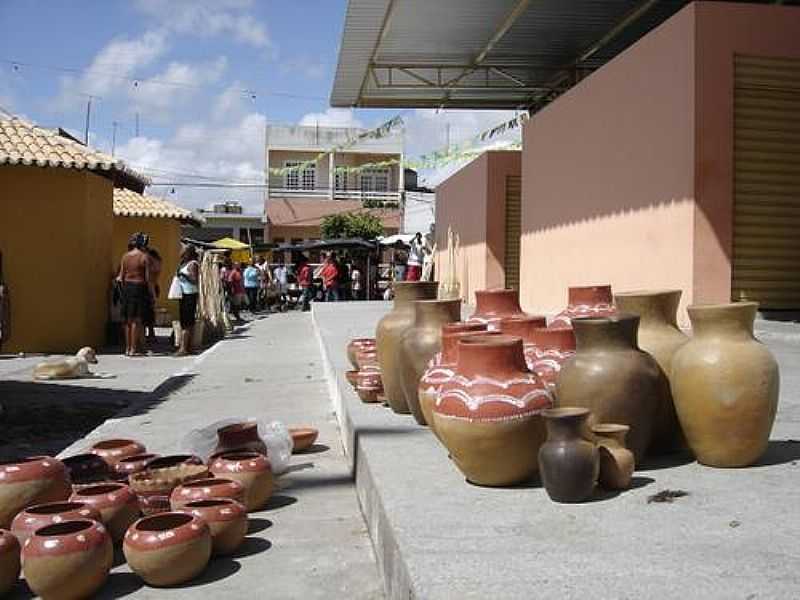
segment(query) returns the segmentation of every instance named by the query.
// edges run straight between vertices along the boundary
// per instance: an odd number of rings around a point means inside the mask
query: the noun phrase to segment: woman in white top
[[[195,324],[199,292],[199,269],[198,254],[194,245],[188,244],[184,248],[181,255],[178,273],[182,294],[180,301],[180,315],[181,333],[180,346],[174,356],[185,356],[191,353],[192,343],[192,333]]]

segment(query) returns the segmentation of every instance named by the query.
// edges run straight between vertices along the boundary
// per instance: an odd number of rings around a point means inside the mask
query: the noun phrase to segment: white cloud
[[[310,79],[320,79],[325,75],[329,65],[323,59],[316,59],[306,56],[297,56],[297,57],[281,62],[279,67],[281,72],[285,74],[297,75],[299,74]]]
[[[300,119],[299,124],[303,126],[313,126],[317,125],[321,126],[338,127],[351,127],[356,128],[363,127],[363,123],[356,117],[353,109],[339,108],[328,108],[325,112],[319,113],[308,113]]]

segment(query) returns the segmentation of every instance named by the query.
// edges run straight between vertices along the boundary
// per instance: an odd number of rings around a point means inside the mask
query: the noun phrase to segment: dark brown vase
[[[588,408],[591,412],[590,425],[601,422],[619,423],[629,426],[628,444],[639,465],[651,443],[654,420],[664,398],[663,375],[655,359],[637,347],[638,316],[623,314],[609,317],[572,319],[577,347],[576,355],[564,363],[556,384],[556,399],[558,406]]]
[[[617,312],[613,304],[612,290],[610,285],[601,285],[597,286],[581,286],[568,288],[568,306],[551,321],[549,327],[570,327],[572,319],[584,317],[598,317],[611,316]]]
[[[418,393],[418,389],[421,378],[434,355],[441,350],[441,331],[443,325],[460,321],[461,301],[457,300],[434,300],[418,301],[414,302],[415,314],[415,325],[404,334],[400,345],[401,381],[405,402],[419,425],[427,425],[425,417],[421,409]]]
[[[513,289],[489,289],[475,291],[476,301],[476,308],[474,314],[468,318],[468,322],[475,322],[486,324],[489,331],[499,330],[501,319],[525,315],[520,306],[518,291]]]
[[[414,325],[415,316],[413,302],[417,300],[428,300],[437,298],[438,282],[394,282],[394,308],[379,321],[376,331],[377,355],[381,372],[384,393],[392,410],[397,413],[406,414],[410,413],[410,409],[405,402],[401,381],[402,374],[399,349],[403,334]]]
[[[617,308],[620,312],[640,315],[640,322],[638,336],[638,344],[641,349],[649,353],[659,364],[666,380],[665,401],[659,409],[655,423],[652,452],[666,452],[686,447],[685,441],[674,406],[669,379],[673,355],[690,339],[677,326],[677,312],[682,292],[678,290],[663,290],[619,293],[614,295]]]
[[[554,502],[571,503],[586,501],[592,494],[599,475],[599,456],[596,446],[583,438],[586,421],[590,412],[585,408],[565,407],[543,411],[547,427],[547,441],[542,445],[538,455],[540,476],[546,491]]]
[[[218,442],[213,454],[235,451],[254,451],[266,455],[267,453],[267,448],[263,440],[259,437],[257,423],[253,422],[244,422],[242,423],[236,423],[222,427],[217,430]]]

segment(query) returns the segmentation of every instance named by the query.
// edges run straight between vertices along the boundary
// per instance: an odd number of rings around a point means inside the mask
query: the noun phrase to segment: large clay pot
[[[375,346],[367,346],[356,351],[356,361],[359,370],[363,370],[369,367],[375,367],[379,368],[378,356],[377,355],[377,350]]]
[[[516,336],[522,338],[526,360],[529,370],[531,367],[531,356],[533,348],[533,335],[535,329],[546,327],[546,317],[530,315],[525,314],[502,318],[498,324],[498,330],[507,335]]]
[[[30,589],[44,600],[75,600],[89,598],[105,583],[113,563],[113,548],[111,538],[102,524],[93,520],[81,519],[54,524],[38,529],[23,547],[21,557],[23,574]]]
[[[675,352],[690,339],[677,326],[677,312],[682,291],[678,290],[664,290],[618,293],[614,296],[617,309],[622,312],[640,315],[638,338],[639,347],[655,358],[664,373],[666,390],[665,396],[666,400],[659,409],[653,436],[653,450],[657,452],[674,450],[685,447],[685,440],[677,417],[671,392],[671,386],[668,379],[671,372],[672,359]]]
[[[346,350],[348,359],[354,369],[359,369],[356,359],[357,350],[367,347],[376,347],[376,342],[375,338],[353,338],[347,345]]]
[[[258,431],[258,427],[256,422],[244,422],[242,423],[236,423],[222,427],[217,430],[218,442],[216,447],[213,452],[214,454],[226,452],[239,451],[252,451],[267,455],[267,448],[264,442],[259,436]]]
[[[380,320],[376,329],[377,357],[381,371],[384,393],[393,411],[397,413],[407,414],[411,411],[405,402],[401,382],[402,373],[401,369],[399,348],[403,333],[413,326],[415,317],[413,302],[417,300],[435,299],[437,294],[438,282],[394,282],[394,289],[395,296],[393,309]]]
[[[7,592],[13,587],[19,578],[20,568],[20,555],[21,547],[19,542],[15,536],[9,531],[4,529],[0,529],[0,597],[4,597]]]
[[[754,338],[753,327],[758,305],[754,301],[728,304],[688,306],[693,329],[693,338],[674,354],[672,364],[673,393],[678,416],[689,445],[700,463],[717,467],[740,467],[754,464],[766,450],[777,408],[779,393],[779,372],[777,363],[767,347]]]
[[[382,381],[382,374],[379,368],[367,368],[359,371],[356,377],[356,392],[360,399],[365,403],[377,403],[379,394],[383,393],[384,389]]]
[[[11,532],[16,536],[20,543],[24,546],[27,539],[37,530],[51,524],[78,519],[88,519],[101,521],[101,515],[97,509],[82,501],[64,501],[39,504],[27,508],[16,515],[11,525]]]
[[[128,529],[123,542],[123,551],[130,568],[150,586],[170,586],[186,582],[197,576],[205,569],[211,555],[212,543],[209,525],[199,517],[190,514],[174,512],[169,512],[140,519]]]
[[[232,499],[243,503],[245,498],[245,490],[242,484],[231,479],[219,478],[206,478],[185,483],[175,488],[172,493],[170,499],[172,510],[176,511],[189,502],[200,500]]]
[[[176,487],[189,481],[208,478],[210,470],[204,465],[197,465],[184,462],[169,466],[150,468],[130,476],[129,483],[132,490],[136,493],[141,510],[144,515],[151,515],[171,510],[170,495]],[[148,464],[169,464],[168,461],[160,462],[161,458]]]
[[[584,317],[602,317],[614,315],[616,310],[613,304],[612,290],[610,285],[600,285],[598,286],[581,286],[568,288],[568,304],[565,310],[559,313],[550,323],[549,327],[570,327],[572,319]]]
[[[120,483],[112,483],[110,484],[100,484],[84,488],[73,493],[71,501],[84,503],[99,511],[101,519],[115,543],[121,541],[129,526],[140,517],[140,509],[136,495],[127,485]]]
[[[526,368],[521,338],[503,335],[489,336],[474,335],[459,341],[458,360],[453,377],[442,386],[433,411],[434,425],[440,439],[450,452],[452,459],[470,482],[482,485],[495,486],[511,485],[528,479],[537,471],[537,453],[545,438],[545,428],[541,410],[552,407],[552,397],[543,382]]]
[[[583,432],[589,412],[586,408],[565,407],[547,410],[543,412],[547,425],[547,440],[539,451],[538,456],[541,480],[550,498],[555,502],[570,503],[585,501],[591,496],[598,478],[599,468],[599,457],[597,449],[593,443],[583,438]]]
[[[623,490],[629,487],[635,467],[634,454],[625,446],[625,438],[629,430],[627,425],[607,423],[598,423],[591,427],[598,450],[600,462],[599,482],[601,486],[608,490]]]
[[[237,481],[242,484],[245,490],[245,505],[248,511],[254,511],[263,508],[273,493],[274,485],[270,462],[265,456],[255,452],[243,453],[234,452],[220,455],[213,457],[209,465],[211,471],[215,476]]]
[[[637,347],[638,316],[621,314],[607,317],[573,319],[577,348],[575,356],[564,363],[556,384],[556,401],[559,406],[588,408],[591,412],[590,425],[600,422],[620,423],[630,426],[628,443],[636,458],[637,463],[641,462],[652,440],[653,424],[658,410],[664,400],[665,389],[661,369],[652,357]]]
[[[113,468],[113,478],[122,482],[127,482],[130,475],[145,470],[147,464],[155,459],[161,457],[157,454],[149,453],[145,453],[125,458],[119,461]]]
[[[532,334],[533,343],[527,348],[526,357],[530,369],[546,383],[551,391],[555,393],[557,380],[563,364],[575,355],[576,343],[574,331],[570,328],[536,328]]]
[[[84,453],[61,459],[67,470],[73,489],[79,489],[83,487],[113,480],[114,477],[107,462],[101,457],[93,453]]]
[[[137,441],[128,439],[108,439],[96,443],[91,447],[90,452],[102,458],[112,469],[118,462],[124,458],[141,454],[146,452],[145,446]]]
[[[247,509],[240,502],[230,499],[210,499],[208,500],[198,500],[187,503],[178,512],[189,514],[200,518],[209,525],[212,541],[212,555],[228,555],[235,551],[241,544],[244,539],[248,529]]]
[[[57,459],[45,456],[37,456],[14,461],[0,461],[0,528],[8,528],[12,520],[19,511],[34,504],[67,500],[71,492],[70,482],[64,464]]]
[[[488,289],[475,291],[476,301],[476,308],[474,314],[468,318],[468,322],[484,323],[489,331],[500,330],[500,321],[505,318],[525,315],[519,304],[519,294],[517,290],[511,289]]]
[[[443,325],[457,322],[460,318],[461,308],[461,300],[428,300],[414,302],[415,324],[403,334],[400,346],[401,382],[405,402],[417,422],[425,426],[427,422],[421,409],[418,394],[418,389],[421,378],[434,355],[441,350],[441,331]]]

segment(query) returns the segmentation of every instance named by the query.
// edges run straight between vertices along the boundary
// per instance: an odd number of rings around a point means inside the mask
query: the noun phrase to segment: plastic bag
[[[253,422],[257,424],[258,435],[265,443],[273,474],[283,474],[288,468],[293,448],[293,441],[286,426],[280,421],[269,422],[265,420],[254,418],[226,418],[199,429],[192,430],[185,436],[182,446],[194,454],[206,460],[212,455],[218,443],[217,429],[236,423]]]

